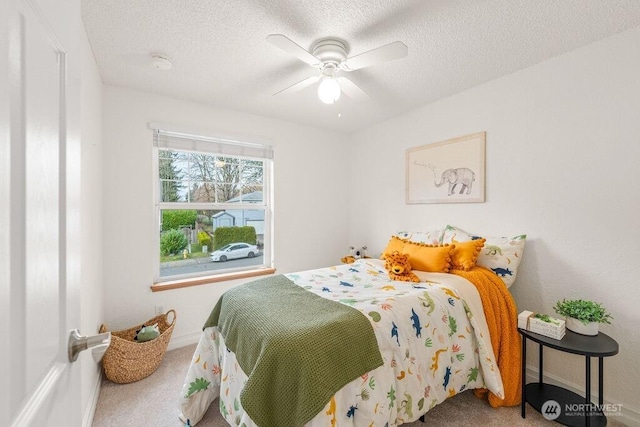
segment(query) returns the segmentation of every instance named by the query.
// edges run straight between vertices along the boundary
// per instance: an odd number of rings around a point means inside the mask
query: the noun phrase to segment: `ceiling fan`
[[[301,90],[314,84],[320,82],[318,89],[318,95],[322,102],[332,104],[338,100],[342,91],[353,100],[366,100],[369,96],[359,87],[345,76],[340,76],[340,72],[349,72],[404,57],[408,54],[408,48],[403,42],[396,41],[354,56],[348,57],[349,49],[347,43],[342,40],[333,37],[320,39],[313,46],[309,52],[282,34],[272,34],[267,37],[267,41],[304,62],[320,70],[319,75],[313,76],[298,82],[274,94],[275,95]]]

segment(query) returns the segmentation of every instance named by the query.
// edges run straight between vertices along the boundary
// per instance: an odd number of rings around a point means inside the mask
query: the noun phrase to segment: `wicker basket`
[[[173,309],[168,312],[148,320],[142,324],[126,330],[111,332],[111,342],[104,355],[102,362],[105,374],[110,381],[123,384],[138,381],[150,375],[158,368],[164,357],[175,324],[176,313]],[[156,339],[140,343],[133,340],[137,332],[144,325],[152,325],[158,323],[160,334]],[[103,323],[100,328],[100,333],[109,331]],[[174,314],[171,323],[167,322],[169,313]]]

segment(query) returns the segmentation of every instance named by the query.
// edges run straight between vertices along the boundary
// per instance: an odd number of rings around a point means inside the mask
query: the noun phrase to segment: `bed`
[[[195,426],[216,399],[222,415],[231,426],[392,426],[415,421],[443,400],[471,389],[479,396],[486,395],[492,406],[514,406],[520,403],[519,338],[515,324],[518,313],[507,288],[493,271],[478,266],[455,274],[417,271],[420,283],[390,281],[381,259],[360,259],[353,263],[259,279],[233,289],[235,296],[225,294],[215,306],[204,328],[185,379],[179,402],[182,420]],[[297,345],[279,337],[292,335],[288,330],[275,340],[276,352],[261,336],[274,323],[301,325],[325,318],[325,314],[340,311],[344,306],[347,317],[354,313],[367,324],[347,327],[338,334],[350,336],[336,347],[327,347],[321,339],[342,320],[327,321],[329,329],[317,329],[301,334],[311,339]],[[275,300],[274,311],[261,318],[251,304],[264,304],[266,300]],[[352,370],[345,373],[341,371],[346,365]],[[336,370],[335,374],[327,371],[332,365]]]

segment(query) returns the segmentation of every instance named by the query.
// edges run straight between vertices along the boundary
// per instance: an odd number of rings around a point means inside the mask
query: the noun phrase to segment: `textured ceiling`
[[[103,83],[122,86],[309,125],[350,133],[441,98],[524,68],[608,36],[640,25],[640,0],[266,0],[82,0],[82,16]],[[283,34],[308,50],[317,39],[332,36],[347,40],[351,56],[399,40],[409,47],[408,57],[352,72],[347,75],[371,97],[367,102],[356,102],[344,96],[334,105],[321,104],[316,94],[316,85],[292,94],[272,95],[289,85],[317,74],[317,70],[285,53],[265,40],[266,36],[275,33]],[[172,59],[173,67],[165,71],[151,66],[151,53],[163,53]]]

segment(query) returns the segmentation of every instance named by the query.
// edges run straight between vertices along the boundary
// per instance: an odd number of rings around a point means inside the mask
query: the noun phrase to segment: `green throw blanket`
[[[242,407],[259,427],[291,427],[302,426],[320,412],[338,390],[348,383],[367,372],[381,366],[383,362],[371,324],[361,312],[351,307],[320,297],[298,286],[281,274],[241,285],[224,293],[212,311],[204,327],[218,326],[228,348],[234,352],[240,366],[249,378],[241,394]]]

